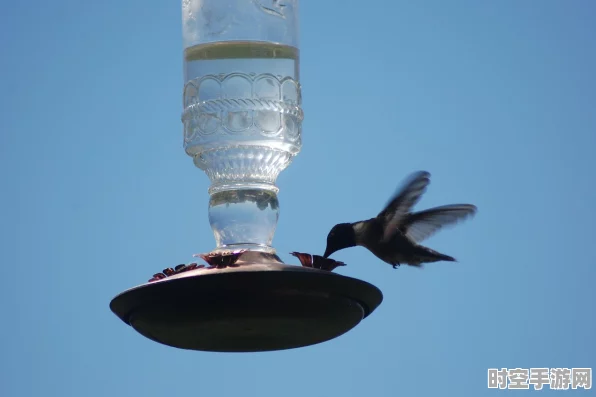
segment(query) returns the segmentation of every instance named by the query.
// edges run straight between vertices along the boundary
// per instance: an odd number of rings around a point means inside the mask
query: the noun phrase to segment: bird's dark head
[[[329,233],[327,239],[327,244],[325,252],[323,256],[327,258],[332,254],[337,251],[342,249],[356,246],[356,236],[352,224],[348,223],[342,223],[334,226]]]

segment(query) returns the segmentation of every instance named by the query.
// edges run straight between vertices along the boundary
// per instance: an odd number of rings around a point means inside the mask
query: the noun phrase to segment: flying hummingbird
[[[456,261],[453,257],[437,252],[418,243],[429,237],[443,227],[456,223],[474,215],[477,210],[476,206],[469,204],[456,204],[437,207],[418,212],[411,212],[412,207],[418,202],[430,182],[430,174],[424,170],[414,173],[407,179],[382,211],[374,218],[367,220],[350,223],[341,223],[334,226],[328,234],[324,258],[328,257],[335,252],[342,249],[357,246],[365,247],[380,259],[396,268],[403,264],[420,267],[425,263],[444,261]]]

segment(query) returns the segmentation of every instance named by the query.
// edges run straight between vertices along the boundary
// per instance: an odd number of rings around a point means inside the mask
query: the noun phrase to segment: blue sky
[[[477,204],[479,211],[475,219],[435,235],[426,244],[460,261],[394,270],[360,247],[338,252],[334,257],[349,264],[336,272],[370,282],[382,289],[385,299],[377,311],[352,331],[332,341],[298,350],[253,354],[223,354],[181,351],[154,343],[123,324],[107,307],[114,295],[148,279],[156,270],[192,260],[191,255],[215,247],[207,216],[209,180],[182,150],[182,43],[180,3],[136,0],[3,2],[0,17],[0,172],[3,188],[1,234],[4,275],[0,296],[5,304],[0,336],[3,368],[0,372],[1,396],[241,395],[296,396],[500,395],[508,391],[487,390],[487,367],[595,367],[596,359],[594,308],[596,196],[596,78],[596,5],[590,1],[376,1],[301,1],[301,77],[304,113],[302,152],[278,179],[281,213],[274,243],[283,260],[297,264],[290,251],[323,253],[327,232],[336,223],[374,217],[407,174],[423,168],[432,174],[431,185],[417,208],[460,202]]]

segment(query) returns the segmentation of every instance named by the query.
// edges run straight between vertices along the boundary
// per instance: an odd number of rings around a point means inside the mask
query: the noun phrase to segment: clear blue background
[[[385,293],[381,307],[354,330],[330,342],[292,351],[252,354],[218,354],[176,350],[147,340],[122,323],[107,307],[115,294],[146,281],[156,270],[192,260],[191,254],[215,247],[207,217],[208,179],[183,152],[181,114],[182,77],[181,10],[177,1],[3,1],[0,13],[0,132],[2,297],[0,396],[372,396],[499,395],[508,391],[487,390],[487,367],[595,367],[596,359],[594,308],[596,164],[596,6],[592,0],[553,1],[301,1],[301,66],[305,117],[302,152],[279,178],[281,214],[274,244],[283,260],[296,262],[289,251],[322,253],[327,232],[336,223],[374,217],[407,174],[420,168],[432,172],[432,184],[417,208],[459,202],[475,203],[480,209],[477,218],[430,238],[428,246],[456,257],[460,262],[394,270],[360,247],[342,251],[334,257],[349,264],[337,272],[376,284]],[[577,389],[571,395],[591,394]]]

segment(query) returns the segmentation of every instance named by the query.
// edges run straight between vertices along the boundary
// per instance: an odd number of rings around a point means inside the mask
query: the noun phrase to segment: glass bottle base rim
[[[214,184],[209,187],[208,192],[211,195],[221,192],[233,190],[241,190],[256,189],[269,191],[275,194],[279,193],[279,188],[273,184],[265,182],[234,182],[222,183]]]
[[[212,250],[211,253],[225,253],[231,251],[240,251],[242,250],[254,252],[260,252],[270,254],[276,254],[276,250],[272,247],[267,245],[251,243],[238,243],[236,244],[222,245]]]

